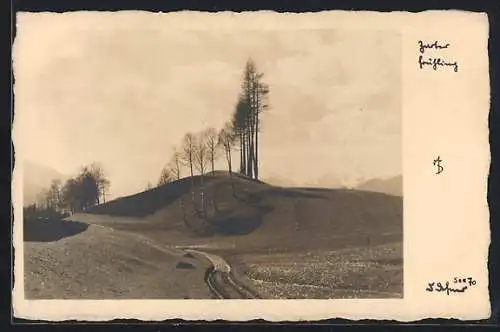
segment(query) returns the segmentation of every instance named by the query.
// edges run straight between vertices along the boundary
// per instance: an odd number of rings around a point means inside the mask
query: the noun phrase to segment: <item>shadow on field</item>
[[[247,235],[262,225],[264,215],[274,210],[273,206],[260,203],[265,198],[257,193],[250,193],[242,191],[233,191],[230,196],[231,190],[221,191],[221,185],[212,191],[210,197],[210,203],[213,207],[213,212],[206,218],[209,223],[214,226],[213,233],[221,235]]]
[[[23,233],[24,241],[29,242],[51,242],[75,235],[84,231],[88,228],[88,224],[79,222],[56,219],[49,219],[49,220],[33,218],[24,219],[24,226]]]
[[[217,222],[215,229],[215,233],[222,235],[245,235],[250,233],[257,228],[262,224],[262,214],[256,214],[252,216],[242,217],[236,216],[222,219]]]

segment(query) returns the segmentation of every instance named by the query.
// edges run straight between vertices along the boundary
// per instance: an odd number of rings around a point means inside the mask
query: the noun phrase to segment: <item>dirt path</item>
[[[185,245],[181,247],[177,246],[171,246],[159,243],[148,236],[142,235],[137,232],[120,231],[135,237],[138,240],[159,251],[163,251],[166,255],[170,255],[181,252],[182,262],[195,261],[199,267],[204,266],[203,274],[200,279],[212,296],[218,298],[233,298],[238,299],[255,298],[259,298],[258,294],[241,280],[237,273],[231,269],[230,264],[220,256],[200,250],[198,246]],[[106,229],[112,229],[115,224],[132,223],[139,224],[144,221],[140,219],[101,215],[83,214],[76,214],[66,219],[76,220],[77,221]],[[186,258],[186,254],[191,254],[193,259]],[[176,282],[182,283],[183,279]],[[210,299],[210,296],[205,297]]]
[[[205,281],[213,294],[220,299],[255,299],[261,297],[256,292],[250,289],[242,282],[235,277],[228,262],[221,257],[217,255],[198,250],[188,249],[184,250],[194,255],[204,256],[213,266],[206,272]]]

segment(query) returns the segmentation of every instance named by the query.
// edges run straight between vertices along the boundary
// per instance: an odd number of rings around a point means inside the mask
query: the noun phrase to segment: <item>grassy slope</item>
[[[205,188],[209,202],[208,217],[217,225],[214,230],[215,234],[209,237],[197,237],[187,230],[180,207],[182,197],[186,218],[191,225],[198,225],[205,222],[194,213],[190,190],[191,183],[188,178],[135,195],[119,199],[93,208],[89,213],[133,217],[139,217],[143,222],[115,223],[114,227],[145,233],[170,241],[207,243],[216,242],[220,245],[225,243],[254,250],[275,248],[339,248],[348,245],[371,245],[402,240],[402,198],[378,193],[344,189],[319,189],[281,188],[250,180],[237,176],[233,177],[235,197],[233,196],[229,177],[221,172],[213,176],[205,177]],[[195,177],[195,188],[199,188],[200,177]]]
[[[51,242],[24,242],[25,272],[25,298],[50,299],[94,299],[189,298],[209,298],[210,294],[204,284],[204,274],[207,267],[204,263],[193,261],[184,257],[182,252],[159,246],[149,239],[132,234],[94,225],[90,225],[86,230],[75,235]],[[181,261],[187,261],[193,264],[194,269],[179,269],[175,266]]]

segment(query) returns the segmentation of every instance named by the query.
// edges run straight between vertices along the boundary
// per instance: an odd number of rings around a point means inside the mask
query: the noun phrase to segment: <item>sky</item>
[[[111,198],[143,191],[148,182],[156,183],[162,168],[188,131],[196,132],[211,126],[219,128],[230,118],[237,100],[245,62],[251,57],[264,75],[263,81],[270,86],[269,109],[262,117],[260,140],[260,174],[262,179],[286,185],[305,186],[328,186],[351,185],[364,179],[392,177],[402,173],[402,132],[400,35],[392,31],[325,29],[296,29],[276,30],[208,28],[204,30],[177,28],[171,24],[149,25],[138,19],[123,20],[109,16],[106,20],[92,21],[90,17],[77,20],[31,16],[20,18],[14,50],[16,148],[25,159],[69,175],[75,174],[81,166],[95,161],[101,164],[111,182]],[[222,157],[216,168],[225,169],[225,162]],[[240,163],[235,152],[233,164]]]

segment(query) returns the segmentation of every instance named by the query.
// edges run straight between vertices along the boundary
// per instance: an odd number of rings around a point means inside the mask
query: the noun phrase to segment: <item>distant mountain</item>
[[[313,181],[311,182],[310,186],[314,187],[327,188],[342,188],[346,187],[344,182],[341,178],[334,174],[328,173],[326,173],[317,178]]]
[[[367,191],[377,192],[384,193],[396,196],[403,196],[403,190],[402,175],[384,179],[371,179],[367,181],[363,182],[356,187],[356,189]]]
[[[43,190],[48,188],[52,180],[57,179],[65,181],[67,177],[59,172],[51,168],[35,163],[31,161],[24,161],[23,166],[23,205],[25,206],[36,202],[37,197]]]
[[[286,187],[300,187],[323,188],[331,188],[329,189],[338,188],[346,188],[347,186],[345,182],[335,174],[327,173],[328,174],[323,174],[313,180],[296,182],[279,176],[273,176],[268,178],[264,178],[263,181],[264,182],[272,185]]]

